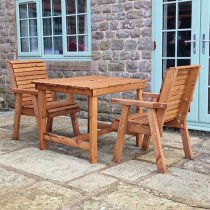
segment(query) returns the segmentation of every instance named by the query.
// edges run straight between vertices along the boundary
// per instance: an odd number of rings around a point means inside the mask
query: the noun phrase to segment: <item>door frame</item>
[[[205,55],[202,50],[202,46],[200,48],[200,62],[202,66],[200,74],[200,84],[199,89],[200,87],[199,99],[200,103],[199,104],[199,122],[206,123],[210,122],[210,114],[208,114],[208,87],[210,84],[208,84],[209,82],[209,59],[210,55],[209,50],[209,42],[205,42]],[[209,30],[210,26],[210,22],[209,18],[210,14],[210,1],[208,0],[201,0],[201,9],[202,13],[201,18],[201,24],[200,22],[201,28],[201,36],[200,45],[202,45],[202,36],[204,34],[206,35],[205,39],[208,40],[210,39],[210,34]]]
[[[155,40],[156,44],[156,48],[157,49],[152,52],[152,66],[151,77],[152,85],[151,83],[152,90],[153,92],[158,93],[160,89],[160,86],[162,82],[162,23],[163,25],[162,20],[163,20],[162,15],[159,14],[163,14],[163,7],[162,0],[152,0],[152,40]],[[196,0],[192,0],[192,24],[191,29],[192,27],[191,40],[194,33],[195,35],[196,33],[196,54],[193,54],[193,50],[191,46],[191,64],[198,64],[200,60],[200,28],[200,24],[197,24],[196,20],[200,20],[200,10],[201,12],[200,5],[200,1]],[[198,83],[194,93],[194,98],[193,102],[190,107],[191,111],[188,115],[188,122],[198,122],[199,118],[199,84],[199,80]]]

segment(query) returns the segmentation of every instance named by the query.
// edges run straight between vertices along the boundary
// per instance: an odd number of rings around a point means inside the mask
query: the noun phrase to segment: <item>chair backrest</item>
[[[47,79],[48,77],[46,72],[46,68],[45,63],[41,60],[14,60],[16,61],[11,61],[7,63],[7,65],[10,75],[12,81],[12,85],[14,89],[15,88],[33,90],[35,89],[35,84],[32,83],[33,80],[43,79]],[[27,94],[23,94],[22,100],[22,104],[23,106],[32,105],[32,98],[31,96]],[[46,100],[48,101],[52,101],[54,96],[51,92],[47,92],[46,96]]]
[[[180,124],[186,121],[187,115],[189,110],[193,95],[195,89],[199,74],[201,66],[199,65],[191,65],[187,66],[184,66],[174,67],[167,69],[161,89],[159,102],[166,103],[168,104],[167,108],[165,111],[161,110],[158,110],[158,122],[161,127],[164,123],[176,120],[178,124]]]

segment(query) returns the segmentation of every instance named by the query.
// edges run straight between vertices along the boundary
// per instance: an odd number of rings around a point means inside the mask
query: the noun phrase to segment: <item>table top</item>
[[[123,78],[114,77],[96,76],[81,76],[83,77],[62,78],[56,79],[52,79],[36,80],[32,82],[35,83],[37,89],[42,90],[52,90],[56,91],[76,93],[84,95],[90,95],[94,96],[123,91],[130,90],[142,89],[145,87],[146,81],[146,80],[139,79]]]

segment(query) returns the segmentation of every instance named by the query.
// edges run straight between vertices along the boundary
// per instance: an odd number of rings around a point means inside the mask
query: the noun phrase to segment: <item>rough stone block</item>
[[[108,65],[109,72],[110,71],[124,71],[125,66],[124,62],[118,61],[114,61],[116,62],[110,62]]]
[[[124,40],[119,40],[115,39],[117,40],[112,40],[111,45],[111,49],[114,50],[122,50],[124,47]]]

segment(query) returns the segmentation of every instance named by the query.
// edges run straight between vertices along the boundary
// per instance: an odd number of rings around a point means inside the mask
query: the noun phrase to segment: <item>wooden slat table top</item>
[[[90,95],[94,96],[118,92],[129,90],[133,90],[141,88],[141,89],[145,87],[146,81],[146,80],[137,79],[125,78],[110,77],[100,76],[84,76],[82,77],[65,78],[53,79],[48,80],[50,79],[36,80],[32,82],[36,84],[36,89],[49,90],[54,90],[56,91],[76,93],[86,95]]]

